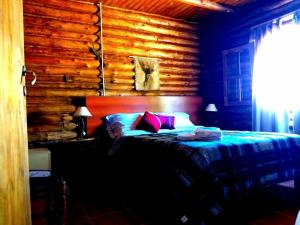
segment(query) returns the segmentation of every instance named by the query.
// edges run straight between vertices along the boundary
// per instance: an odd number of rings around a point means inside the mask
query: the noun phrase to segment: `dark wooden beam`
[[[300,8],[300,0],[271,0],[270,2],[262,4],[261,5],[257,4],[249,5],[249,7],[242,8],[239,13],[240,17],[239,15],[240,20],[233,19],[234,23],[236,23],[236,25],[233,24],[231,32],[247,27],[255,26],[259,24],[282,16],[297,10]]]
[[[207,0],[176,0],[177,2],[181,2],[190,5],[195,6],[201,8],[203,8],[216,11],[229,12],[233,12],[233,10],[218,3],[209,1]]]
[[[297,10],[300,9],[300,0],[271,0],[267,1],[255,1],[251,3],[245,5],[238,8],[231,14],[223,14],[213,15],[206,18],[206,20],[202,21],[203,25],[207,24],[206,29],[215,30],[216,26],[220,32],[221,31],[227,35],[231,32],[235,32],[241,29],[248,28],[282,16]],[[215,29],[210,29],[213,27]]]

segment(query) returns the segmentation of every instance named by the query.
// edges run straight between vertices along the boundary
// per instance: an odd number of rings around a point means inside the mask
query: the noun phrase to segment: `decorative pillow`
[[[175,129],[175,116],[162,115],[158,114],[159,115],[156,115],[159,119],[161,122],[161,129]]]
[[[130,128],[132,128],[129,130],[136,130],[138,125],[142,119],[143,117],[144,116],[140,114],[139,116],[138,114],[138,116],[133,123]]]
[[[157,133],[159,130],[161,126],[161,122],[160,120],[154,113],[146,111],[143,116],[139,124],[138,123],[137,129],[145,130],[148,131]]]

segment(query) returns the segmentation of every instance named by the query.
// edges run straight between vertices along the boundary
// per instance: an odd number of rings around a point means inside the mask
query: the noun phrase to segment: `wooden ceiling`
[[[230,13],[230,11],[234,11],[238,8],[242,6],[256,1],[257,0],[102,0],[103,5],[121,8],[153,14],[180,19],[196,21],[207,16],[208,15],[226,13]]]

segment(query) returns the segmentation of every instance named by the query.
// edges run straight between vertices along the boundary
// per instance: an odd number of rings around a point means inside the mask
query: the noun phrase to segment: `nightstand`
[[[46,148],[50,150],[51,154],[51,168],[54,173],[63,175],[67,179],[69,174],[74,172],[71,171],[84,166],[93,156],[95,154],[101,153],[99,146],[100,140],[95,138],[85,138],[83,139],[72,139],[60,140],[41,142],[30,143],[28,148]]]
[[[56,173],[61,174],[65,179],[69,186],[70,194],[76,190],[80,189],[83,192],[94,183],[96,186],[104,173],[105,173],[106,155],[105,149],[102,148],[102,143],[100,139],[90,138],[84,139],[78,139],[66,140],[47,147],[51,149],[52,157],[52,170]]]

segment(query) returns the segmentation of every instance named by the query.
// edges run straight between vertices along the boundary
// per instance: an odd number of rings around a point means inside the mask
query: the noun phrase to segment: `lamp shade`
[[[217,112],[218,111],[215,105],[216,104],[208,104],[208,105],[205,110],[205,111],[212,112]]]
[[[88,117],[92,116],[88,109],[86,108],[88,107],[82,106],[80,108],[79,106],[74,114],[74,117]]]

